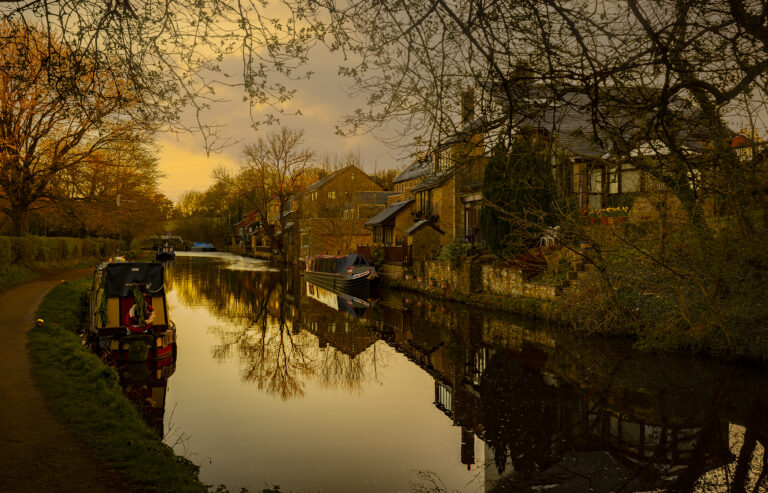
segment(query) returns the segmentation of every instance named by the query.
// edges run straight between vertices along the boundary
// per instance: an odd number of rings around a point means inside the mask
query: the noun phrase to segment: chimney
[[[467,125],[474,117],[474,92],[471,86],[467,86],[466,90],[461,92],[461,126],[463,130]]]

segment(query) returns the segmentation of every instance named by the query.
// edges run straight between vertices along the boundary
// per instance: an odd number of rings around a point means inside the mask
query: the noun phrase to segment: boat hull
[[[133,362],[156,361],[159,366],[175,361],[176,351],[176,333],[174,328],[158,332],[149,332],[138,334],[106,336],[96,337],[93,344],[101,353],[105,354],[108,360],[118,362]]]
[[[370,276],[364,276],[356,278],[336,274],[310,271],[304,271],[305,279],[323,288],[353,294],[362,297],[367,297],[374,291],[377,284],[377,278]]]

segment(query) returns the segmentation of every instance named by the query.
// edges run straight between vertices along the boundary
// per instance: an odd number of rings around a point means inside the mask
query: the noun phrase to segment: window
[[[350,176],[350,180],[353,181],[355,180],[355,176],[353,172]]]
[[[418,211],[424,216],[428,216],[432,214],[432,189],[424,191],[418,193]]]
[[[336,195],[335,191],[329,191],[328,194],[328,199],[333,200],[335,200],[336,196]]]
[[[607,176],[608,184],[608,194],[619,194],[619,170],[617,166],[616,168],[612,168],[608,170]]]
[[[480,217],[482,206],[478,203],[472,203],[470,204],[466,204],[465,209],[465,237],[471,242],[480,241]]]
[[[393,242],[393,226],[389,225],[391,226],[384,226],[382,227],[383,231],[383,243],[387,245],[391,245]]]
[[[378,225],[373,227],[373,239],[374,243],[389,245],[393,243],[393,225]]]

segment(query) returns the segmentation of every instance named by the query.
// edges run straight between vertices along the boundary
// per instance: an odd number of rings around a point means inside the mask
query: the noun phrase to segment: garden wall
[[[422,284],[425,289],[431,291],[436,288],[449,289],[454,295],[467,295],[478,293],[500,296],[507,296],[531,298],[543,300],[553,300],[562,293],[563,286],[557,284],[539,284],[526,281],[520,269],[490,265],[484,265],[470,260],[463,262],[459,265],[453,265],[449,262],[436,260],[432,261],[414,262],[413,270],[416,277],[422,277],[422,283],[415,280],[407,284],[417,288]],[[429,287],[430,280],[434,280],[435,287]]]
[[[506,296],[507,295],[540,299],[551,300],[555,299],[562,291],[562,287],[558,285],[541,284],[526,282],[521,270],[484,264],[481,268],[482,290],[484,293]]]

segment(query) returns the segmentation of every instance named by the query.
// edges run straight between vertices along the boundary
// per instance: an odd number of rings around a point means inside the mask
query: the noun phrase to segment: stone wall
[[[454,295],[469,295],[473,293],[480,293],[498,296],[507,296],[533,298],[544,300],[553,300],[558,296],[562,294],[563,286],[556,284],[539,284],[525,281],[522,272],[518,269],[488,265],[482,265],[469,259],[456,267],[449,262],[436,260],[418,262],[414,262],[413,269],[415,276],[424,278],[421,284],[413,280],[413,286],[430,292],[436,289],[450,290]],[[431,279],[435,281],[435,287],[428,287]]]
[[[552,300],[562,293],[562,287],[558,285],[541,284],[526,282],[521,270],[489,265],[482,265],[481,270],[482,290],[486,293],[505,296],[510,295],[520,297],[526,297],[539,299]]]
[[[479,270],[480,265],[470,261],[464,262],[456,267],[449,262],[432,260],[423,262],[423,271],[425,280],[434,279],[438,285],[446,282],[455,294],[468,294],[475,290],[479,290],[476,281],[473,281],[473,271]]]

